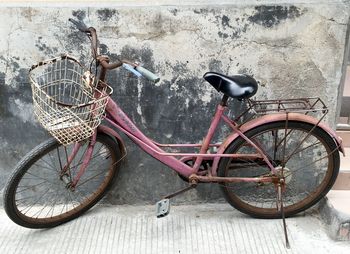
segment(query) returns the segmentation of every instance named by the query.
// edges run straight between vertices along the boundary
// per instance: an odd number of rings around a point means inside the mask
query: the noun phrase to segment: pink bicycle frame
[[[203,182],[272,182],[276,181],[276,177],[271,176],[247,178],[243,177],[217,177],[217,171],[220,159],[225,157],[247,159],[263,159],[271,171],[272,175],[276,175],[276,170],[263,150],[255,143],[247,137],[244,133],[249,130],[263,124],[278,121],[293,120],[306,122],[318,126],[323,129],[333,137],[338,146],[340,151],[344,152],[341,140],[332,129],[318,121],[318,120],[307,115],[295,113],[266,115],[248,122],[238,128],[237,124],[226,116],[224,112],[227,107],[224,100],[218,105],[207,134],[202,144],[160,144],[150,139],[142,133],[117,104],[110,97],[106,109],[106,113],[105,120],[113,126],[124,133],[147,153],[168,166],[183,176],[188,177],[195,175],[197,180]],[[256,154],[225,154],[226,147],[238,137],[241,137],[256,150]],[[221,144],[212,144],[211,141],[216,130],[221,120],[229,126],[233,131]],[[76,177],[73,182],[73,187],[75,186],[84,172],[91,158],[92,153],[97,133],[96,131],[90,142],[84,157],[83,163]],[[160,147],[167,148],[172,147],[183,148],[187,147],[199,148],[199,153],[170,153],[165,151]],[[100,125],[97,130],[115,137],[118,141],[121,148],[125,147],[119,134],[112,129],[104,125]],[[203,160],[213,160],[212,165],[207,176],[203,176],[198,172]],[[76,144],[63,171],[66,171],[80,146]],[[189,159],[194,159],[195,164],[191,167],[184,162]],[[217,153],[208,153],[209,147],[217,147]]]
[[[107,115],[105,118],[109,123],[124,133],[130,138],[146,152],[182,175],[188,177],[193,174],[197,173],[201,164],[204,159],[210,159],[226,157],[252,158],[250,159],[262,158],[273,172],[275,170],[265,154],[258,146],[251,141],[235,126],[236,124],[223,114],[227,106],[219,104],[217,108],[207,134],[202,144],[160,144],[153,141],[144,135],[135,125],[115,102],[110,99],[107,105],[106,110]],[[210,147],[220,147],[222,144],[211,144],[212,138],[219,124],[220,120],[222,120],[231,127],[234,131],[236,133],[243,138],[257,150],[257,154],[236,154],[212,153],[207,153]],[[200,148],[199,153],[168,153],[161,149],[161,147],[175,147],[182,148],[187,147]],[[196,158],[193,167],[191,167],[184,163],[185,158]],[[115,136],[115,132],[106,126],[102,126],[103,130],[109,134]],[[211,171],[216,176],[216,168]],[[183,157],[179,159],[176,157]]]

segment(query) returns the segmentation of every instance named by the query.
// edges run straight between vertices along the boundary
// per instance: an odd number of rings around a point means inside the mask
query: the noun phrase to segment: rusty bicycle
[[[214,72],[207,72],[203,78],[222,95],[203,142],[198,144],[160,144],[146,137],[126,114],[110,96],[113,90],[105,81],[108,71],[122,66],[137,76],[143,76],[155,83],[160,80],[157,76],[138,64],[128,60],[119,60],[113,64],[108,57],[99,54],[99,50],[96,29],[92,27],[87,27],[80,21],[70,20],[79,30],[87,35],[91,42],[93,60],[99,69],[98,76],[90,70],[86,70],[76,59],[67,55],[39,63],[30,69],[30,77],[33,94],[34,111],[39,121],[54,137],[40,144],[26,155],[18,164],[8,182],[4,192],[4,202],[6,213],[16,223],[22,226],[32,228],[42,228],[53,227],[78,217],[98,202],[110,187],[117,174],[120,162],[126,155],[126,150],[123,140],[116,130],[122,132],[150,155],[177,172],[189,185],[185,188],[167,196],[157,203],[157,216],[161,217],[169,214],[169,199],[195,187],[202,183],[219,183],[227,201],[238,210],[251,216],[259,218],[283,218],[294,215],[313,206],[330,190],[336,179],[339,169],[339,151],[343,152],[342,141],[333,130],[322,122],[328,110],[321,98],[309,98],[266,100],[258,100],[252,99],[258,88],[258,83],[253,77],[246,75],[237,75],[229,76]],[[231,119],[225,114],[230,100],[245,100],[248,106],[237,118]],[[212,143],[213,135],[221,123],[226,124],[232,131],[221,143]],[[186,148],[185,152],[172,152],[173,148],[179,149]],[[109,126],[101,124],[101,120],[107,122]],[[238,122],[244,118],[244,123]],[[187,152],[190,148],[194,152]]]

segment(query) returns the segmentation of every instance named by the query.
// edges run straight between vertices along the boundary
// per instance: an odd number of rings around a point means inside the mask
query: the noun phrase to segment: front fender
[[[324,123],[319,123],[318,124],[319,120],[313,117],[307,115],[296,113],[288,113],[288,121],[296,121],[305,122],[313,125],[317,125],[330,135],[334,139],[340,150],[343,154],[345,156],[343,144],[341,138],[337,136],[336,132]],[[258,126],[269,123],[281,121],[285,121],[287,118],[287,114],[283,113],[277,114],[265,115],[261,117],[251,120],[244,124],[239,128],[242,133],[245,133],[250,130]],[[226,149],[235,139],[239,137],[239,134],[234,132],[225,139],[218,149],[217,153],[224,153]],[[217,176],[217,170],[220,159],[220,157],[215,157],[213,161],[212,168],[212,175]]]
[[[122,156],[126,155],[126,149],[125,144],[123,140],[119,134],[117,132],[110,128],[104,125],[99,125],[97,129],[98,132],[101,132],[107,134],[116,138],[117,140],[118,145],[120,150],[122,154]]]

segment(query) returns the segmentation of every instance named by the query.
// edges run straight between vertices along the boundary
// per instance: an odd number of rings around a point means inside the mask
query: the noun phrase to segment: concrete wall
[[[114,88],[114,98],[148,136],[160,142],[200,142],[204,135],[214,108],[220,97],[218,93],[200,77],[207,71],[215,71],[227,74],[244,73],[252,75],[261,82],[257,97],[261,99],[268,98],[293,98],[307,96],[320,96],[331,108],[326,121],[335,127],[337,107],[349,18],[349,1],[320,1],[271,1],[220,1],[213,5],[210,1],[191,1],[186,5],[173,1],[166,1],[167,5],[157,6],[155,2],[131,1],[129,7],[124,4],[91,4],[83,7],[79,4],[66,4],[61,8],[59,4],[43,6],[39,3],[26,7],[2,4],[1,8],[0,43],[0,190],[3,186],[13,167],[27,152],[48,136],[33,117],[30,86],[27,77],[28,67],[37,62],[67,52],[78,57],[87,64],[89,58],[89,44],[84,35],[75,31],[67,20],[71,17],[81,20],[97,28],[103,53],[115,60],[117,55],[142,62],[144,66],[158,73],[162,79],[156,86],[144,80],[129,79],[124,70],[113,71],[109,77],[109,82]],[[114,188],[108,195],[106,201],[113,204],[153,202],[184,185],[177,175],[128,142],[128,157]],[[216,186],[203,186],[180,197],[177,201],[190,200],[197,202],[216,200],[222,198]],[[231,102],[232,109],[243,106],[238,102]]]

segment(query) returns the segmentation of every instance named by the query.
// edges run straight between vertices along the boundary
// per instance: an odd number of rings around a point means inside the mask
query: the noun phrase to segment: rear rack
[[[248,100],[249,110],[255,111],[255,114],[261,115],[275,113],[281,113],[285,112],[288,113],[292,112],[297,113],[302,113],[306,114],[312,112],[317,112],[319,111],[323,113],[327,113],[328,109],[323,101],[317,97],[312,98],[302,98],[294,99],[272,100]]]
[[[323,119],[328,112],[328,109],[324,102],[318,97],[312,97],[308,98],[287,99],[273,100],[257,100],[247,99],[247,109],[240,114],[234,121],[238,121],[244,119],[244,123],[248,120],[252,119],[258,116],[269,114],[284,113],[299,113],[307,115],[310,114],[319,119]]]

